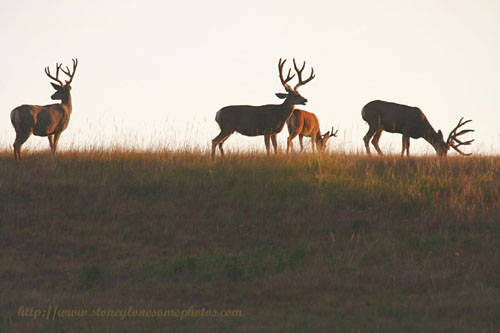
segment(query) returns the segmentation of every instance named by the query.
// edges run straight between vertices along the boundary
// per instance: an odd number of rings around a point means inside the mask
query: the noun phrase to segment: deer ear
[[[281,99],[285,99],[287,98],[289,94],[285,93],[276,93],[276,96]]]
[[[437,134],[438,134],[438,136],[442,141],[443,139],[443,135],[441,130],[439,130]]]
[[[50,84],[54,87],[53,88],[57,90],[58,91],[62,90],[61,89],[61,86],[51,82]]]

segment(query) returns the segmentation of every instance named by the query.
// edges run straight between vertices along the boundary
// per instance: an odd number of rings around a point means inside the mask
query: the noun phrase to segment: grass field
[[[0,260],[0,332],[43,331],[61,332],[84,331],[133,332],[178,329],[193,331],[263,331],[415,332],[444,331],[499,332],[500,322],[500,157],[427,157],[403,158],[391,156],[381,158],[344,154],[266,156],[260,153],[235,153],[211,163],[207,154],[196,152],[89,152],[60,152],[55,163],[47,152],[26,154],[22,163],[15,163],[8,152],[0,153]],[[194,311],[230,311],[228,316],[194,316],[195,312],[184,312],[184,318],[174,317],[190,308]],[[168,316],[154,314],[145,310],[171,310]],[[53,311],[54,307],[81,311],[72,313]],[[128,315],[108,310],[128,310]],[[144,310],[141,316],[129,310]]]

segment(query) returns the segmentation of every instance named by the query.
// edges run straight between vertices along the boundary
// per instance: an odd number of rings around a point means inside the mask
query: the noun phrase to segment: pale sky
[[[282,103],[273,93],[284,92],[278,77],[277,61],[281,57],[306,61],[315,68],[316,78],[300,90],[310,103],[303,108],[317,114],[323,131],[335,125],[341,135],[329,147],[334,151],[362,151],[362,138],[369,126],[360,117],[361,108],[370,100],[381,99],[420,107],[436,130],[442,129],[446,136],[462,116],[473,119],[475,144],[463,150],[479,153],[500,154],[500,0],[410,1],[399,0],[375,1],[205,1],[61,1],[1,0],[0,5],[0,44],[2,50],[0,68],[0,150],[10,150],[15,136],[10,120],[10,110],[21,104],[50,104],[53,89],[44,73],[44,66],[54,67],[57,61],[71,66],[71,58],[78,57],[79,65],[72,84],[73,112],[69,127],[61,136],[59,149],[129,147],[141,149],[185,146],[206,149],[220,130],[213,117],[221,107],[233,104],[261,104]],[[254,148],[264,151],[263,137],[251,138],[234,134],[226,143],[227,150]],[[382,151],[400,153],[401,135],[384,133],[380,142]],[[23,148],[31,151],[48,148],[47,138],[31,137]],[[431,146],[421,139],[412,141],[411,152],[435,153]],[[286,145],[287,127],[277,136],[281,146]]]

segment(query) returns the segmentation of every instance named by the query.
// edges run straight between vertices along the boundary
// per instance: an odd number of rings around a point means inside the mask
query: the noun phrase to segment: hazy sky
[[[500,137],[500,0],[412,1],[397,0],[381,1],[216,1],[69,1],[1,0],[0,5],[0,44],[2,49],[0,67],[0,150],[10,149],[15,136],[10,120],[10,110],[21,104],[49,104],[53,90],[43,70],[49,64],[53,70],[56,60],[71,65],[71,57],[78,57],[79,65],[73,83],[73,112],[69,127],[61,136],[60,149],[95,147],[129,146],[138,148],[191,146],[207,148],[211,139],[220,132],[213,118],[218,109],[229,104],[265,104],[282,102],[273,93],[283,91],[278,77],[277,62],[280,57],[302,59],[314,67],[317,77],[300,91],[310,101],[305,108],[317,114],[323,131],[334,125],[342,136],[330,146],[334,150],[359,150],[363,147],[362,138],[368,127],[359,114],[363,105],[376,98],[421,107],[436,130],[441,128],[446,136],[462,116],[473,119],[477,143],[470,148],[475,152],[500,153]],[[251,138],[235,135],[226,142],[228,149],[255,147],[264,150],[263,137]],[[401,150],[401,135],[383,134],[381,141],[382,150],[397,152]],[[31,137],[25,145],[28,150],[48,149],[47,138]],[[432,147],[422,140],[412,140],[412,152],[433,152]],[[283,147],[287,135],[286,127],[277,138]]]

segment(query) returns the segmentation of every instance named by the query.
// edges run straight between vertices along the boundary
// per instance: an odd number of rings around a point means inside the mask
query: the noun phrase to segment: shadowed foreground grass
[[[500,157],[451,157],[441,160],[431,157],[404,159],[397,157],[374,158],[354,155],[281,155],[268,158],[261,154],[234,154],[211,163],[207,155],[194,152],[153,153],[96,151],[59,153],[55,164],[47,153],[26,154],[22,163],[16,164],[8,153],[0,153],[0,217],[0,331],[145,331],[169,329],[184,329],[204,331],[236,330],[363,331],[458,331],[493,332],[500,328],[500,240]],[[29,308],[47,310],[49,306],[61,309],[92,310],[140,309],[151,310],[175,309],[240,310],[242,315],[223,317],[57,317],[50,320],[19,315]]]

